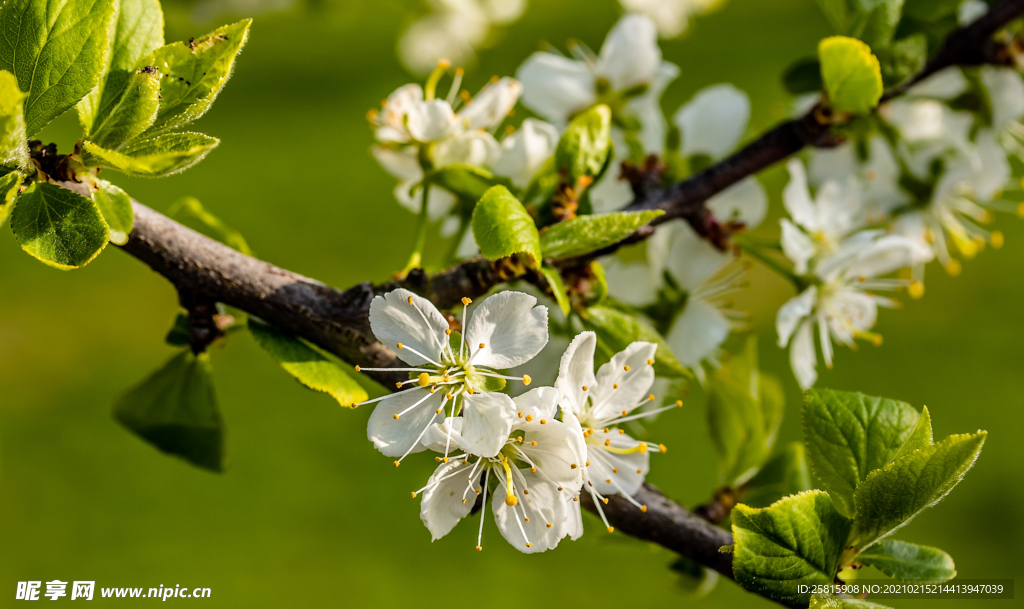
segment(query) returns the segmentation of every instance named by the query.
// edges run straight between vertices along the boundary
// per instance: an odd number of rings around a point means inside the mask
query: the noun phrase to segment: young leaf
[[[93,199],[109,229],[109,240],[117,245],[123,245],[128,242],[128,237],[133,228],[134,218],[131,200],[128,194],[115,185],[101,179],[96,179],[98,189],[93,194]]]
[[[829,594],[821,593],[815,593],[810,600],[809,609],[890,609],[890,607],[863,600],[848,598],[840,598]]]
[[[868,113],[878,104],[883,92],[883,87],[879,62],[865,43],[852,38],[837,36],[823,39],[819,45],[819,59],[821,63],[822,77],[831,107],[837,113]]]
[[[23,249],[32,256],[53,267],[64,270],[78,268],[91,262],[104,248],[109,238],[109,229],[94,201],[56,185],[47,183],[34,183],[19,198],[11,220],[12,229]]]
[[[935,22],[957,14],[958,9],[964,0],[906,0],[903,12],[906,15],[927,22]]]
[[[175,316],[170,329],[165,337],[165,343],[171,346],[182,347],[187,347],[190,345],[189,340],[191,329],[188,313],[179,311]]]
[[[958,484],[977,459],[987,434],[980,431],[974,434],[951,435],[942,441],[913,452],[879,470],[872,472],[857,488],[854,496],[855,524],[850,544],[863,550],[907,523],[925,508],[935,505]]]
[[[795,62],[788,67],[783,76],[783,85],[790,94],[797,95],[820,92],[824,86],[821,75],[821,65],[817,58],[804,58]]]
[[[105,148],[116,149],[132,140],[145,131],[155,120],[159,102],[160,76],[153,70],[144,68],[129,76],[120,99],[111,112],[95,124],[95,128],[88,139],[94,143]]]
[[[927,407],[923,407],[917,423],[897,453],[892,457],[891,461],[895,461],[910,453],[922,448],[929,446],[933,443],[933,435],[930,414]]]
[[[0,176],[0,227],[9,215],[14,206],[15,200],[18,194],[22,179],[22,175],[16,171],[11,171]]]
[[[843,34],[847,33],[850,9],[847,0],[817,0],[818,5],[833,28],[836,33]]]
[[[570,303],[558,269],[545,265],[541,267],[540,271],[546,280],[555,300],[559,307],[565,315],[569,315],[570,311]]]
[[[597,334],[598,342],[598,350],[608,357],[623,350],[630,344],[637,341],[652,342],[658,344],[654,366],[656,375],[665,378],[691,378],[692,374],[677,359],[664,339],[652,328],[638,316],[609,307],[597,305],[589,307],[581,317],[584,326]]]
[[[767,507],[786,496],[793,495],[812,488],[803,444],[793,441],[765,463],[753,478],[740,488],[740,498],[742,503],[751,507]]]
[[[873,7],[862,14],[854,28],[857,37],[874,49],[886,48],[891,42],[901,18],[904,0],[879,0],[874,3]]]
[[[719,457],[719,467],[724,483],[731,486],[742,484],[752,477],[769,455],[774,444],[784,407],[781,389],[774,380],[761,374],[758,367],[757,340],[751,336],[742,353],[733,356],[724,362],[720,369],[709,379],[707,413],[710,435]]]
[[[163,29],[163,14],[159,0],[118,0],[111,48],[108,60],[95,88],[76,105],[80,123],[88,139],[92,139],[94,125],[105,120],[120,100],[130,80],[140,66],[141,59],[164,44]]]
[[[609,106],[599,105],[581,114],[572,120],[557,145],[554,156],[556,170],[566,170],[571,181],[587,176],[594,178],[600,175],[609,157],[612,148],[610,132],[611,122],[611,111]]]
[[[920,33],[903,38],[886,47],[878,50],[876,54],[879,60],[884,86],[894,86],[903,82],[918,72],[923,67],[928,55],[928,40],[926,34]]]
[[[501,185],[511,190],[513,187],[511,181],[506,178],[496,176],[486,169],[467,165],[456,164],[443,167],[430,173],[427,179],[430,183],[442,187],[463,201],[473,205],[483,197],[487,190],[496,185]]]
[[[246,255],[253,255],[253,252],[240,232],[225,223],[219,218],[211,213],[194,197],[183,197],[172,205],[168,211],[167,215],[185,225]]]
[[[757,509],[740,504],[732,511],[732,529],[735,543],[733,568],[737,581],[747,589],[787,604],[800,604],[808,602],[810,594],[799,592],[799,584],[829,584],[833,581],[852,523],[836,511],[827,493],[815,490],[801,493],[781,500],[767,508]]]
[[[812,389],[806,392],[803,413],[803,430],[809,464],[812,471],[832,497],[841,513],[848,516],[853,513],[853,498],[856,487],[872,472],[892,461],[914,431],[920,416],[912,406],[903,402],[851,392]]]
[[[632,234],[639,228],[665,213],[660,210],[641,212],[626,212],[580,216],[548,227],[541,236],[540,243],[544,258],[566,258],[586,254],[603,248],[618,242]]]
[[[134,177],[162,177],[183,171],[202,160],[209,152],[219,144],[218,139],[198,133],[184,132],[182,133],[170,133],[132,142],[117,151],[107,149],[88,141],[84,142],[83,160],[86,165],[103,167],[113,169]]]
[[[251,20],[247,19],[237,23],[224,26],[200,38],[190,40],[188,44],[177,42],[158,48],[142,60],[140,65],[155,67],[162,76],[160,91],[160,105],[155,122],[149,131],[158,132],[183,126],[199,118],[208,110],[228,79],[237,55],[246,41]]]
[[[224,440],[225,430],[219,411],[213,384],[212,371],[207,354],[196,356],[188,349],[176,356],[140,384],[118,399],[113,410],[114,417],[125,427],[163,452],[181,457],[199,467],[218,473],[223,471],[225,460]]]
[[[503,186],[495,186],[487,190],[474,209],[472,216],[472,227],[474,238],[481,251],[483,257],[494,260],[520,253],[530,258],[534,266],[538,266],[542,259],[538,232],[533,220],[519,201]]]
[[[106,63],[109,50],[109,36],[114,15],[114,0],[82,0],[62,2],[47,0],[7,0],[0,11],[0,63],[0,68],[16,75],[20,90],[28,94],[23,106],[28,136],[34,135],[52,120],[72,107],[94,87]]]
[[[886,539],[857,555],[857,562],[874,567],[891,577],[902,581],[911,582],[930,580],[947,581],[954,578],[956,574],[954,561],[948,554],[936,548],[918,545],[911,543]]]
[[[26,126],[23,113],[23,102],[26,96],[19,90],[17,79],[9,72],[0,70],[0,165],[27,169],[30,163],[26,132]]]

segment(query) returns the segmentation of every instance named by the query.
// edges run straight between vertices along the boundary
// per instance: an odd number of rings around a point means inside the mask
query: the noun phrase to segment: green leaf
[[[894,86],[903,82],[914,75],[922,69],[927,59],[928,51],[928,38],[924,33],[908,36],[895,42],[888,47],[878,50],[877,54],[885,86]]]
[[[928,22],[935,22],[956,14],[964,0],[906,0],[904,10],[905,15]]]
[[[142,58],[164,44],[163,29],[163,13],[159,0],[118,0],[110,54],[95,88],[79,102],[76,108],[80,122],[87,136],[94,135],[93,126],[105,120],[120,101],[131,79],[136,73]]]
[[[641,212],[624,212],[595,215],[578,216],[570,220],[547,227],[540,240],[541,249],[545,258],[568,258],[589,253],[617,243],[665,212],[659,210]]]
[[[803,415],[803,430],[809,464],[812,472],[830,494],[841,512],[849,517],[853,512],[855,488],[872,472],[893,461],[900,449],[913,433],[920,416],[912,406],[903,402],[851,392],[813,389],[805,392]]]
[[[0,64],[0,68],[17,76],[20,90],[26,93],[24,113],[28,136],[35,134],[49,122],[69,109],[93,89],[107,61],[111,26],[114,16],[114,0],[7,0],[0,11]]]
[[[814,489],[781,500],[767,508],[757,509],[739,503],[732,512],[732,528],[735,545],[733,567],[737,582],[747,589],[781,602],[789,604],[807,603],[811,594],[799,592],[799,584],[829,584],[833,581],[852,523],[836,511],[827,493]]]
[[[875,603],[858,599],[846,598],[839,598],[835,596],[821,593],[816,593],[811,597],[810,602],[809,609],[890,609],[889,607]]]
[[[219,218],[211,213],[194,197],[183,197],[172,205],[168,211],[167,215],[185,225],[246,255],[253,255],[253,252],[240,232],[225,223]]]
[[[792,63],[783,76],[783,85],[790,94],[800,95],[820,92],[824,86],[821,74],[821,65],[817,58],[805,58]]]
[[[316,391],[326,393],[338,401],[340,405],[350,407],[357,403],[367,400],[368,396],[364,389],[336,363],[328,359],[296,337],[251,317],[248,322],[249,329],[258,344],[272,356],[283,368],[303,385]]]
[[[817,0],[818,5],[833,28],[836,33],[843,34],[847,33],[850,8],[846,0]]]
[[[160,91],[160,105],[155,122],[151,128],[152,132],[168,130],[183,126],[199,118],[208,110],[230,76],[235,59],[247,39],[251,18],[221,27],[207,35],[196,39],[190,39],[189,43],[177,42],[159,48],[143,59],[139,65],[155,67],[162,76]]]
[[[53,267],[64,270],[78,268],[91,262],[104,249],[109,237],[109,230],[94,201],[71,191],[49,183],[34,183],[19,198],[11,220],[12,229],[23,249],[32,256]]]
[[[936,580],[947,581],[955,577],[956,571],[953,559],[946,553],[939,549],[900,541],[887,539],[860,553],[856,560],[865,565],[874,567],[891,577],[908,582],[915,582],[927,580]]]
[[[831,107],[838,113],[868,113],[878,104],[883,92],[883,87],[879,62],[865,43],[852,38],[837,36],[823,39],[819,45],[819,59],[821,63],[822,77]]]
[[[199,467],[215,472],[222,472],[225,464],[224,427],[219,411],[212,378],[212,372],[207,353],[196,357],[190,350],[185,350],[116,401],[113,413],[115,418],[131,431],[163,452],[181,457]]]
[[[540,270],[546,281],[558,306],[565,315],[569,315],[570,311],[570,302],[560,274],[558,270],[545,264]]]
[[[127,193],[115,185],[101,179],[96,179],[97,189],[93,194],[93,199],[109,229],[109,240],[118,245],[125,245],[133,228],[134,218],[131,199]]]
[[[2,225],[14,207],[14,203],[17,197],[23,176],[18,171],[11,171],[0,176],[0,225]]]
[[[612,147],[610,132],[612,113],[607,105],[599,105],[579,115],[573,119],[558,142],[554,156],[556,168],[560,171],[564,169],[573,183],[581,177],[595,178],[600,175],[608,160]]]
[[[742,353],[730,357],[708,381],[707,417],[711,438],[719,457],[719,468],[724,484],[731,486],[742,484],[751,478],[769,455],[774,444],[784,408],[784,398],[778,382],[761,374],[758,367],[757,338],[750,337]]]
[[[189,339],[191,331],[191,325],[189,319],[188,314],[184,312],[178,312],[173,321],[172,326],[165,337],[165,343],[171,346],[186,347],[190,344]]]
[[[854,496],[855,524],[850,544],[863,550],[907,523],[925,508],[935,505],[959,483],[978,457],[987,435],[983,430],[973,434],[952,435],[942,441],[915,451],[871,474],[858,486]]]
[[[793,442],[784,447],[780,452],[768,460],[754,476],[740,490],[740,500],[746,505],[753,507],[766,507],[784,497],[812,489],[803,443]]]
[[[904,0],[876,0],[868,4],[871,6],[860,15],[854,28],[855,36],[874,49],[886,48],[891,42],[901,18]]]
[[[892,457],[891,461],[895,461],[910,453],[922,448],[930,446],[933,442],[933,435],[930,414],[927,407],[923,407],[917,423],[897,453]]]
[[[14,75],[6,71],[0,71],[0,165],[28,169],[30,164],[29,152],[27,144],[26,126],[23,113],[23,103],[26,96],[18,87],[18,82]]]
[[[83,160],[86,165],[103,167],[113,169],[134,177],[162,177],[183,171],[202,160],[209,152],[219,144],[218,139],[198,133],[185,132],[165,134],[129,143],[118,151],[109,150],[89,141],[84,142]]]
[[[129,76],[120,99],[116,106],[101,120],[97,122],[89,140],[98,145],[106,148],[115,149],[131,141],[144,132],[155,120],[159,102],[160,76],[151,68],[144,68]]]
[[[426,180],[433,184],[444,188],[464,202],[475,205],[492,186],[501,185],[511,190],[513,187],[511,181],[506,178],[495,175],[486,169],[467,165],[456,164],[443,167],[430,173]]]
[[[533,220],[519,201],[503,186],[495,186],[487,190],[474,209],[472,216],[472,227],[474,238],[481,251],[483,257],[494,260],[520,253],[530,258],[534,266],[538,266],[542,259],[538,232]]]
[[[630,344],[637,341],[651,342],[658,344],[654,366],[656,375],[665,378],[692,378],[692,373],[683,366],[673,354],[669,346],[659,334],[638,316],[606,306],[590,306],[581,317],[584,326],[597,334],[598,342],[598,350],[608,357],[623,350]]]

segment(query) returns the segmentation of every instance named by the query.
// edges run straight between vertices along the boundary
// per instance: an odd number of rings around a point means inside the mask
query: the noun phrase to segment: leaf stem
[[[413,269],[421,267],[422,261],[422,252],[425,246],[428,223],[428,211],[429,191],[430,185],[428,181],[422,182],[421,203],[421,208],[418,216],[415,240],[413,249],[408,262],[400,275],[403,279]]]
[[[740,246],[743,252],[754,258],[784,278],[790,280],[794,285],[798,292],[803,290],[806,286],[806,280],[795,273],[792,269],[788,268],[782,263],[774,257],[765,252],[762,247],[754,243],[746,235],[736,235],[732,238],[736,244]]]

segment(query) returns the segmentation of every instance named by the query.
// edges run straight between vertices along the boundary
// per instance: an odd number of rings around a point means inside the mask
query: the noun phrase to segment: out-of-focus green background
[[[67,273],[45,267],[24,254],[4,226],[0,240],[0,605],[11,603],[17,580],[96,580],[99,586],[211,586],[210,607],[425,606],[508,607],[510,603],[662,606],[693,602],[705,607],[769,606],[725,581],[705,600],[689,601],[666,566],[674,559],[667,550],[604,531],[588,514],[586,536],[542,555],[524,557],[487,524],[483,553],[475,553],[476,518],[434,544],[418,517],[419,503],[408,496],[434,469],[430,458],[410,459],[398,471],[366,441],[365,423],[371,409],[343,410],[325,396],[301,389],[242,332],[212,355],[221,407],[229,429],[230,468],[218,477],[158,453],[119,427],[109,415],[112,399],[173,355],[162,340],[177,306],[172,286],[113,246],[86,269]],[[394,56],[395,41],[413,6],[397,0],[347,0],[341,3],[258,17],[232,80],[199,129],[224,140],[204,163],[180,176],[157,181],[115,179],[137,198],[161,211],[182,195],[193,195],[244,234],[261,258],[337,286],[385,278],[405,262],[415,220],[391,199],[392,180],[372,161],[365,111],[408,79]],[[983,428],[992,433],[976,467],[945,503],[914,520],[897,537],[943,548],[955,558],[961,577],[1021,577],[1024,396],[1024,228],[1016,218],[1002,217],[1005,249],[985,252],[954,280],[931,268],[926,298],[881,316],[884,347],[840,352],[834,372],[823,372],[819,385],[902,398],[932,411],[937,436]],[[813,53],[817,40],[829,33],[812,0],[731,0],[722,11],[700,19],[684,39],[662,43],[666,58],[681,66],[681,76],[664,97],[671,112],[702,86],[730,80],[754,99],[752,133],[762,130],[788,111],[777,77],[791,60]],[[576,36],[596,49],[621,10],[614,0],[532,0],[524,18],[509,28],[468,76],[472,91],[493,74],[509,74],[543,39],[559,45]],[[657,437],[672,449],[655,457],[650,480],[689,506],[706,499],[718,483],[699,399],[657,421]],[[799,440],[799,393],[783,352],[774,347],[774,311],[791,294],[787,285],[758,268],[751,283],[758,296],[738,299],[753,310],[764,367],[785,379],[789,400],[781,441]],[[70,114],[44,134],[67,150],[77,135]],[[213,28],[171,18],[168,40],[183,39]],[[773,196],[774,219],[784,175],[777,169],[762,177]],[[988,606],[991,601],[958,601],[950,607]],[[892,602],[901,607],[923,606],[923,602]]]

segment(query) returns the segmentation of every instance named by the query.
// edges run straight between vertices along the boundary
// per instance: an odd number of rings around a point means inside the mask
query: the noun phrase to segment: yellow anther
[[[445,329],[445,334],[449,336],[451,335],[452,331],[450,328],[446,328],[448,329]]]
[[[1017,214],[1020,218],[1024,218],[1024,202],[1018,204],[1017,210]],[[1024,178],[1022,178],[1022,183],[1024,183]]]
[[[466,499],[462,499],[462,503],[465,504],[467,503],[467,500]]]
[[[449,382],[450,378],[449,375],[445,374],[443,377],[443,382]]]
[[[517,436],[516,439],[516,441],[521,442],[523,442],[523,437],[521,436]]]
[[[437,391],[436,390],[434,387],[430,387],[432,388],[428,391],[432,394],[433,394]]]
[[[649,394],[648,399],[650,401],[654,401],[655,399],[655,398],[654,394]]]
[[[529,521],[529,517],[524,516],[524,521],[528,523]]]
[[[355,367],[355,371],[358,372],[360,372],[361,369],[359,365],[356,365]]]
[[[573,499],[574,502],[578,502],[578,497],[576,496],[574,496]]]
[[[649,359],[646,360],[648,365],[652,365],[654,364],[654,360],[649,358]]]
[[[371,123],[376,121],[379,116],[379,110],[375,108],[369,109],[366,114],[366,117]]]
[[[531,467],[531,472],[534,473],[536,472],[536,467]]]
[[[585,463],[585,464],[588,468],[590,465],[590,463],[588,459]]]
[[[505,129],[505,134],[507,135],[511,135],[515,133],[515,127],[511,125],[507,125]]]
[[[526,547],[532,547],[532,543],[530,542],[526,542]]]
[[[546,526],[548,528],[552,528],[553,524],[551,523],[547,523]]]
[[[666,453],[667,451],[667,447],[663,444],[659,444],[659,449],[661,453]]]
[[[546,424],[546,419],[541,419],[540,422],[540,424]]]
[[[537,441],[531,441],[531,446],[537,446]]]
[[[576,469],[578,467],[577,464],[573,463],[570,465],[571,469]]]
[[[522,412],[519,412],[517,413],[519,418],[523,418],[523,416],[524,416]]]
[[[924,286],[922,282],[918,281],[914,281],[908,286],[907,290],[908,294],[914,299],[920,299],[924,294]]]
[[[461,299],[463,304],[467,306],[472,303],[472,300],[471,299],[467,297],[464,297]]]
[[[393,415],[393,417],[396,421],[397,420],[400,418],[400,415],[396,413],[396,414]]]
[[[588,387],[584,385],[583,387],[582,385],[582,390],[585,391],[589,390],[588,389]]]
[[[396,382],[396,388],[400,388],[402,387],[402,383],[400,382]],[[397,414],[396,417],[397,419]]]
[[[441,462],[441,458],[438,456],[436,456],[435,459],[435,461],[439,463]]]
[[[461,67],[457,68],[456,67],[455,74],[457,76],[463,76],[464,74],[464,69]]]
[[[622,435],[624,434],[624,430],[623,429],[619,429],[618,432],[621,436]]]
[[[628,413],[628,411],[624,409],[624,410],[621,411],[621,416],[626,416]]]
[[[494,84],[498,83],[500,79],[497,75],[493,75],[490,79],[490,83],[493,84]]]
[[[451,399],[453,399],[453,394],[449,393],[447,395],[446,393],[446,398],[450,400]]]
[[[630,370],[630,366],[629,365],[625,365],[623,370],[628,372]]]
[[[440,409],[436,409],[435,412],[437,414],[441,414],[442,412],[442,410]]]
[[[463,90],[459,92],[459,96],[465,101],[463,102],[468,102],[471,98],[471,97],[468,91],[464,90]],[[467,300],[469,299],[465,299],[463,300]]]
[[[400,461],[394,461],[393,464],[396,468],[400,466]]]
[[[606,439],[604,443],[605,446],[610,446],[611,442],[610,443],[610,439]]]
[[[642,454],[646,453],[648,448],[647,443],[641,443],[637,448],[637,453],[638,451],[641,455]]]
[[[474,392],[473,388],[467,385],[466,387],[466,391],[469,395],[473,395],[474,393]]]
[[[642,472],[642,471],[639,467],[636,471],[637,474],[641,474]]]
[[[505,500],[506,505],[511,507],[517,505],[518,501],[516,497],[513,495],[508,495]]]
[[[559,486],[558,488],[557,486],[557,489],[560,493],[563,489],[563,487]]]
[[[945,265],[946,270],[949,275],[954,277],[959,276],[962,270],[962,266],[960,262],[956,260],[952,260]]]
[[[618,469],[617,468],[613,468],[613,473],[618,473]]]
[[[610,428],[605,428],[603,429],[603,433],[607,434],[608,432],[609,434]]]
[[[403,349],[403,343],[399,342],[398,344],[397,342],[397,347],[399,350]]]
[[[683,403],[682,400],[677,400],[675,403],[677,407],[682,407]]]
[[[409,296],[408,299],[408,304],[413,304],[413,296]]]
[[[442,459],[443,463],[448,463],[449,460],[448,457],[443,457]]]
[[[528,495],[529,493],[528,489],[523,489],[524,494]]]
[[[478,551],[482,551],[482,547],[481,546],[477,546],[474,548]]]
[[[416,498],[417,497],[417,493],[415,492],[411,492],[411,496],[412,498]]]
[[[485,343],[481,342],[480,344],[479,342],[479,348],[481,349],[485,348]]]
[[[532,415],[526,415],[525,419],[527,422],[531,422],[533,419]]]
[[[641,505],[640,510],[641,508],[641,512],[646,513],[647,511],[647,506],[645,505]]]
[[[429,377],[428,373],[421,373],[418,377],[418,384],[423,387],[424,387],[430,384]]]
[[[1004,235],[999,231],[993,231],[989,237],[991,245],[995,249],[999,249],[1003,247],[1004,243]]]
[[[613,384],[613,389],[618,389],[619,385],[616,383],[617,384]]]
[[[532,381],[532,377],[528,375],[524,375],[523,377],[523,381],[524,385],[530,385]]]

